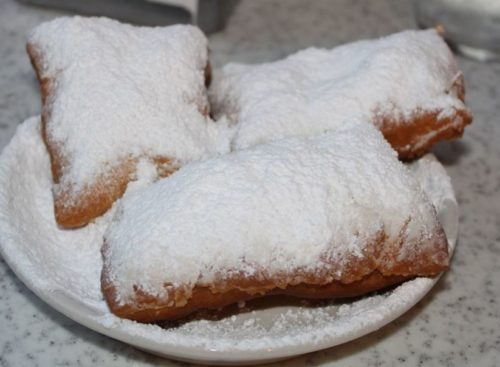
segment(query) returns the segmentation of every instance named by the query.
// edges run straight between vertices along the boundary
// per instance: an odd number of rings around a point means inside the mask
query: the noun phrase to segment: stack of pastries
[[[434,276],[447,269],[449,259],[446,236],[429,199],[401,160],[418,159],[440,140],[459,138],[473,117],[464,103],[464,80],[452,54],[436,30],[406,31],[379,39],[346,44],[331,50],[310,48],[275,62],[256,65],[229,64],[211,74],[206,36],[194,26],[136,27],[104,18],[63,17],[41,25],[30,34],[27,49],[40,84],[42,101],[41,130],[51,161],[55,218],[60,227],[67,230],[83,227],[115,206],[114,217],[103,238],[102,291],[112,312],[121,317],[146,322],[174,319],[205,309],[215,309],[254,298],[280,294],[316,299],[359,296],[419,276]],[[129,183],[147,175],[152,183],[127,191]]]

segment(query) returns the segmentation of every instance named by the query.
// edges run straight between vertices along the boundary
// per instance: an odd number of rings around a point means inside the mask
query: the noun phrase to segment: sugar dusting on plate
[[[200,349],[227,353],[246,351],[250,352],[293,347],[297,354],[341,343],[376,329],[398,316],[416,303],[434,285],[435,279],[419,278],[405,283],[391,291],[344,303],[332,303],[322,307],[282,307],[246,312],[217,321],[205,320],[194,320],[179,326],[165,329],[158,326],[142,324],[120,319],[110,313],[100,291],[100,273],[102,262],[100,251],[102,235],[113,213],[108,214],[86,227],[78,230],[60,230],[54,221],[49,159],[40,136],[39,118],[32,118],[19,126],[17,133],[0,158],[0,250],[7,262],[32,290],[49,298],[56,291],[63,292],[90,310],[87,315],[78,315],[86,324],[107,334],[160,353],[176,355],[182,351],[198,353]],[[443,205],[456,205],[449,179],[441,165],[431,157],[425,157],[410,166],[439,213],[443,214]],[[142,186],[140,181],[133,184],[136,188]]]

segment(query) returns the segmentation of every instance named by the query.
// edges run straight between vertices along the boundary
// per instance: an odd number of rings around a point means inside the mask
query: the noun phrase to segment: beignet
[[[124,192],[128,182],[136,177],[136,165],[142,158],[154,162],[160,176],[166,176],[185,163],[205,156],[224,147],[219,138],[220,129],[208,118],[209,108],[205,84],[208,74],[207,39],[195,26],[181,25],[166,27],[138,27],[103,18],[63,17],[43,24],[34,29],[29,38],[27,49],[40,82],[42,99],[42,134],[50,154],[54,183],[55,214],[58,224],[64,227],[79,227],[104,213]]]
[[[417,158],[428,151],[433,144],[440,140],[460,137],[466,125],[472,121],[472,115],[464,103],[464,80],[457,63],[447,45],[435,30],[407,31],[374,40],[365,40],[343,45],[330,50],[314,48],[305,49],[279,61],[254,65],[229,63],[216,73],[210,91],[211,106],[215,117],[227,116],[235,125],[236,133],[232,144],[234,149],[240,149],[287,136],[309,136],[335,128],[347,119],[357,118],[375,125],[403,159]]]
[[[322,298],[358,296],[416,276],[434,276],[448,267],[447,241],[434,209],[416,180],[402,163],[378,130],[364,122],[346,122],[336,130],[308,138],[287,138],[185,166],[166,179],[160,180],[148,187],[125,195],[104,238],[102,288],[111,310],[118,316],[139,321],[153,321],[178,318],[200,309],[221,307],[236,302],[271,294],[287,294],[308,298]]]

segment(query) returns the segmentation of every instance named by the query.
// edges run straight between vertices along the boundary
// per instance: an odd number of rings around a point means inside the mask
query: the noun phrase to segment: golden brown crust
[[[219,309],[235,303],[273,295],[286,295],[306,299],[326,299],[356,297],[400,283],[413,277],[397,276],[383,276],[379,271],[374,271],[360,280],[349,284],[345,284],[336,280],[324,285],[314,285],[304,283],[284,288],[275,288],[258,293],[249,293],[236,289],[231,289],[225,292],[215,293],[208,287],[197,286],[192,290],[192,294],[188,303],[180,307],[171,307],[162,303],[156,298],[141,295],[140,306],[132,304],[119,305],[115,300],[115,290],[113,286],[103,282],[103,290],[113,313],[120,317],[142,322],[151,322],[163,320],[173,320],[181,318],[200,310]]]
[[[54,208],[56,220],[59,225],[68,228],[76,228],[85,225],[93,219],[103,214],[112,206],[113,202],[122,196],[126,189],[127,185],[135,171],[135,164],[131,162],[120,164],[105,176],[98,179],[91,186],[83,188],[77,195],[72,194],[71,187],[67,185],[54,190]],[[51,145],[46,141],[47,146]],[[58,182],[56,178],[53,181]]]
[[[104,175],[96,179],[91,186],[87,186],[79,191],[78,196],[71,193],[71,186],[58,184],[59,188],[54,191],[54,208],[56,220],[59,225],[66,228],[77,228],[85,225],[93,219],[102,215],[111,207],[113,203],[123,195],[129,182],[135,180],[135,174],[138,159],[120,161]],[[177,169],[168,158],[159,157],[152,160],[156,166],[159,177],[166,177],[172,173]],[[60,178],[54,175],[54,182],[58,183]],[[51,145],[46,142],[47,146]]]
[[[440,118],[439,116],[442,111],[416,111],[410,121],[402,121],[396,117],[392,116],[384,116],[375,121],[376,126],[380,129],[386,139],[397,152],[400,158],[405,160],[418,158],[426,154],[435,143],[444,140],[450,140],[460,138],[463,134],[464,128],[472,122],[472,114],[466,109],[454,110],[454,113],[448,116]],[[448,92],[457,96],[460,100],[464,101],[465,95],[465,90],[463,76],[457,79]]]
[[[221,278],[210,285],[200,284],[188,290],[180,288],[173,289],[169,284],[165,283],[166,294],[162,297],[153,296],[142,291],[139,286],[134,286],[134,294],[132,298],[123,303],[118,302],[117,291],[110,278],[105,257],[101,280],[102,289],[111,311],[121,317],[143,322],[177,319],[202,309],[218,309],[236,302],[258,298],[270,295],[288,295],[297,297],[314,299],[331,298],[341,298],[358,296],[393,285],[418,276],[434,276],[447,269],[448,263],[447,241],[443,229],[439,227],[433,238],[432,243],[420,249],[417,256],[401,256],[400,250],[404,240],[404,234],[400,236],[398,241],[390,243],[384,233],[380,233],[378,237],[367,247],[363,256],[352,256],[344,260],[344,264],[329,263],[325,260],[314,272],[297,270],[292,274],[268,275],[264,269],[257,275],[250,277],[242,275]],[[105,244],[103,250],[104,258],[107,252]],[[338,269],[342,269],[342,275],[337,275]]]

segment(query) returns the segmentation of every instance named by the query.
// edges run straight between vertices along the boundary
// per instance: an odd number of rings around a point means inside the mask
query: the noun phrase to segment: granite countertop
[[[466,79],[467,101],[476,118],[461,141],[440,143],[434,151],[451,175],[461,209],[459,242],[451,268],[428,295],[405,315],[378,331],[347,344],[293,359],[279,364],[288,367],[301,365],[370,366],[499,366],[500,362],[500,125],[500,64],[476,62],[459,58]],[[397,0],[359,1],[346,0],[305,2],[300,0],[241,1],[235,10],[225,30],[210,37],[213,63],[217,67],[228,61],[262,62],[279,58],[292,52],[312,45],[330,47],[346,41],[382,35],[415,26],[410,2]],[[124,366],[169,366],[177,363],[152,356],[92,331],[63,316],[42,301],[23,285],[0,257],[0,366]],[[30,28],[57,15],[55,11],[23,6],[10,0],[1,0],[0,5],[0,147],[4,147],[14,133],[17,125],[27,117],[40,113],[39,96],[36,81],[24,51],[26,35]]]

